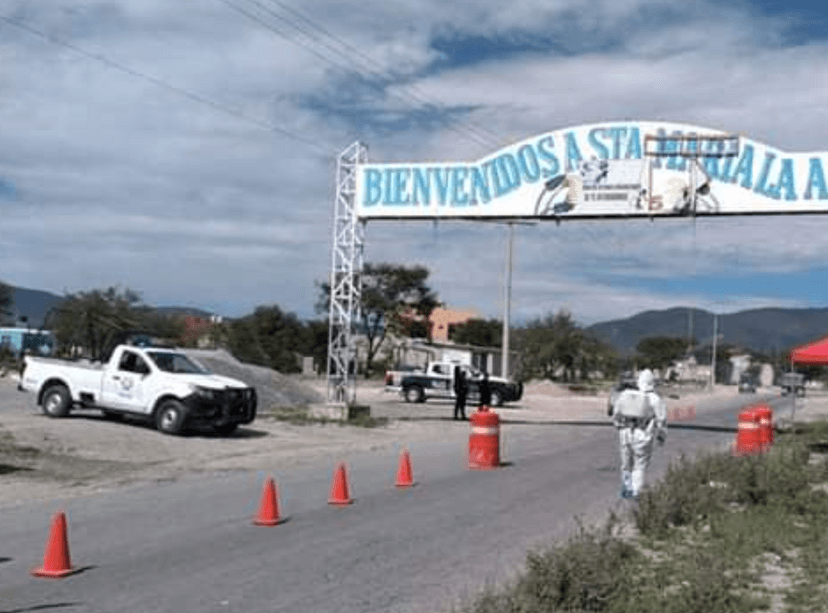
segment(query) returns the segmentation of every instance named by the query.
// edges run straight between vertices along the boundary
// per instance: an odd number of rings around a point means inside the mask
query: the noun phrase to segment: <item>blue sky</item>
[[[263,304],[276,304],[303,317],[314,316],[315,284],[329,275],[335,155],[356,139],[367,143],[372,161],[473,160],[535,134],[579,124],[624,119],[677,121],[737,132],[789,151],[828,151],[828,87],[828,9],[814,2],[675,2],[664,0],[399,1],[259,0],[56,0],[48,2],[0,1],[0,279],[19,286],[62,293],[119,284],[140,291],[147,303],[190,305],[233,317]],[[689,305],[725,312],[764,306],[828,306],[827,216],[687,220],[579,222],[522,226],[516,230],[511,314],[516,322],[566,308],[586,324],[655,309]],[[477,308],[490,317],[501,317],[507,229],[502,225],[464,222],[372,222],[367,226],[366,260],[426,264],[441,299],[451,306]]]

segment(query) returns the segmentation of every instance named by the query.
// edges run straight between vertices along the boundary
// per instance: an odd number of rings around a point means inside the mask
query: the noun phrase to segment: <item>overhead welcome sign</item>
[[[480,160],[471,162],[367,164],[357,166],[355,202],[356,216],[362,219],[439,218],[569,218],[659,216],[689,215],[692,201],[697,215],[716,214],[828,213],[828,187],[825,176],[828,152],[804,153],[786,152],[744,137],[725,138],[728,133],[698,126],[660,122],[611,122],[579,126],[545,133],[504,148]],[[694,153],[698,154],[698,166],[692,160]]]

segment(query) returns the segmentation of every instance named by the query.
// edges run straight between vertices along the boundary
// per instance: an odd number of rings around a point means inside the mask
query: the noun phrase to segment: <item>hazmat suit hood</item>
[[[639,373],[638,380],[638,389],[642,392],[654,392],[654,376],[651,370],[645,369]]]

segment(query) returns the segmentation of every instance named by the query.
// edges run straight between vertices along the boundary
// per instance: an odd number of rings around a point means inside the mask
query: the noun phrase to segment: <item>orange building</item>
[[[434,342],[447,342],[449,339],[449,332],[452,325],[464,324],[471,319],[484,319],[483,315],[475,309],[453,309],[437,307],[432,312],[429,318],[429,323],[431,330],[431,337]]]

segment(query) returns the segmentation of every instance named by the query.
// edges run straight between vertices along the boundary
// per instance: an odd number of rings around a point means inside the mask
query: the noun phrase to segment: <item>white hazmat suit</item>
[[[622,478],[621,497],[626,498],[638,498],[645,479],[645,472],[650,462],[655,438],[662,445],[666,439],[667,415],[666,404],[654,390],[654,375],[648,368],[639,373],[637,389],[625,389],[614,395],[611,401],[611,411],[614,423],[619,433]]]

